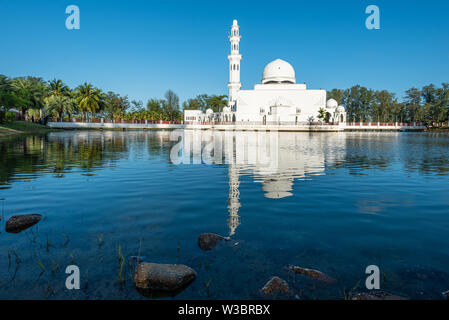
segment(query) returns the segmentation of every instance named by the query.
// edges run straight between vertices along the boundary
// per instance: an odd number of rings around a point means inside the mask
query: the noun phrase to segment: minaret
[[[229,37],[231,46],[231,53],[228,57],[230,69],[230,79],[228,84],[229,92],[229,105],[235,112],[235,103],[237,96],[237,92],[241,89],[240,74],[240,62],[242,57],[239,53],[239,44],[241,37],[239,34],[239,28],[237,20],[233,20],[233,24],[231,28],[231,33]]]

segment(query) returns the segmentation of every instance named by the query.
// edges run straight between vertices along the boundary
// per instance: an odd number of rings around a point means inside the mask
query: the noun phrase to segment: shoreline
[[[5,124],[0,124],[0,137],[5,137],[21,135],[34,134],[45,134],[51,132],[58,132],[62,129],[52,128],[40,124],[24,121],[16,121],[11,123]]]
[[[170,124],[116,123],[93,123],[71,122],[49,122],[48,125],[51,128],[55,128],[67,130],[91,130],[139,130],[143,131],[152,130],[173,130],[177,129],[198,130],[239,131],[248,131],[246,130],[263,131],[296,132],[389,132],[422,132],[428,129],[424,126],[414,126],[398,124],[390,125],[369,124],[367,125],[356,125],[352,124],[346,125],[315,124],[311,125],[305,124],[255,124],[249,123],[225,124],[221,123],[193,124]]]

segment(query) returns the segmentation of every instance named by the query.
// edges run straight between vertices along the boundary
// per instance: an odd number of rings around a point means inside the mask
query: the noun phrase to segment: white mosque
[[[336,100],[332,99],[326,102],[326,90],[313,90],[307,89],[306,84],[296,84],[295,69],[289,63],[281,59],[277,59],[267,64],[263,71],[261,84],[256,84],[253,90],[241,90],[240,71],[242,56],[239,52],[240,36],[238,22],[234,20],[229,37],[231,46],[231,52],[228,56],[229,64],[229,105],[220,112],[214,112],[209,108],[205,113],[200,110],[184,110],[184,122],[189,123],[214,122],[260,124],[286,124],[291,125],[318,122],[319,109],[325,109],[328,122],[335,124],[344,125],[346,121],[346,114],[344,106],[339,106]]]

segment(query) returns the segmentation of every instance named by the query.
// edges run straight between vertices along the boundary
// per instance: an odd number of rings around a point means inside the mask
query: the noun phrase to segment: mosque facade
[[[346,114],[344,106],[339,106],[336,100],[332,99],[326,101],[326,90],[307,89],[306,84],[297,84],[294,68],[286,61],[277,59],[267,64],[263,70],[261,83],[255,85],[253,90],[242,90],[240,75],[242,56],[239,51],[241,37],[238,22],[234,19],[229,37],[231,50],[228,56],[229,64],[229,81],[228,85],[229,93],[229,104],[218,113],[208,108],[205,113],[200,110],[184,110],[184,119],[185,123],[217,122],[221,123],[258,124],[284,124],[288,125],[301,124],[323,121],[319,119],[320,109],[325,109],[327,122],[341,125],[346,122]]]

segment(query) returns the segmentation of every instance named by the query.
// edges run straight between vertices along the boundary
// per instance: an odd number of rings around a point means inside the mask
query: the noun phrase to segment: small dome
[[[278,59],[273,61],[266,65],[263,72],[262,80],[262,84],[279,83],[284,83],[295,84],[296,82],[295,75],[295,71],[293,67],[287,62],[280,59]]]
[[[338,106],[338,102],[334,99],[329,99],[327,102],[326,107],[329,108],[336,108]]]
[[[233,26],[237,26],[238,24],[238,22],[235,18],[233,21]]]
[[[214,113],[212,109],[211,110],[210,108],[206,110],[206,113],[207,115],[212,114]]]
[[[340,113],[344,113],[345,112],[345,108],[342,106],[338,106],[336,109],[336,111]]]
[[[230,107],[223,107],[223,112],[225,113],[229,113],[231,109]]]

